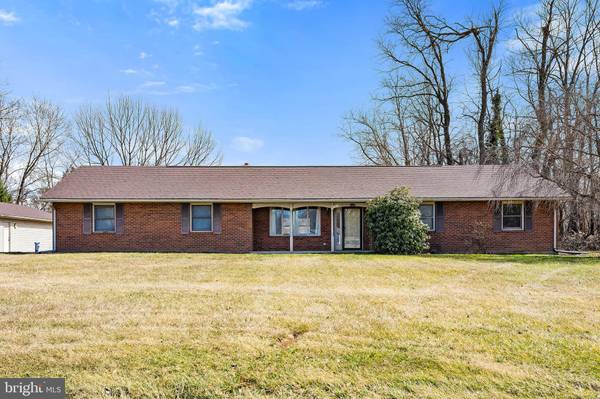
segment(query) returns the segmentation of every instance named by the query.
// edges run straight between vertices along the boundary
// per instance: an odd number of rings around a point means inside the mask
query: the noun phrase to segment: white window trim
[[[93,203],[92,206],[92,232],[95,233],[101,234],[106,233],[116,233],[116,204],[114,203]],[[113,225],[114,227],[112,231],[96,231],[95,224],[95,207],[98,206],[112,206],[113,208],[113,218],[114,222]]]
[[[289,234],[273,234],[271,227],[272,226],[273,218],[273,210],[286,210],[290,212],[290,229],[292,229],[292,225],[293,211],[288,208],[282,207],[270,207],[269,210],[269,236],[272,237],[288,237],[291,235]],[[292,236],[293,235],[293,231],[291,231]]]
[[[296,234],[293,230],[292,233],[295,237],[317,237],[321,236],[321,209],[318,207],[311,206],[307,206],[305,207],[294,208],[293,211],[296,211],[301,209],[305,209],[314,208],[317,210],[316,215],[317,215],[317,219],[316,221],[318,233],[316,234],[306,234],[302,235]],[[293,219],[294,215],[294,212],[292,212],[291,216]],[[296,225],[294,222],[293,226],[295,229]]]
[[[195,233],[212,233],[214,228],[214,208],[212,203],[190,203],[189,210],[189,228],[190,232]],[[210,206],[211,216],[211,226],[210,230],[193,230],[193,206]]]
[[[501,204],[501,230],[504,231],[523,231],[524,229],[524,202],[522,201],[502,201]],[[505,204],[509,205],[510,204],[517,204],[521,205],[521,226],[517,228],[518,227],[509,227],[505,228],[504,225],[504,206]]]
[[[428,225],[428,231],[430,232],[435,231],[436,221],[436,209],[435,202],[422,202],[418,205],[431,205],[432,207],[433,227],[431,228],[430,229]]]

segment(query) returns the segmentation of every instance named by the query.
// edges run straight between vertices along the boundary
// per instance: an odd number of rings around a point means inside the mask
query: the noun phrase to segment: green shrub
[[[403,187],[395,189],[388,194],[374,199],[368,202],[366,213],[366,221],[373,238],[373,244],[375,251],[383,253],[402,254],[416,254],[428,250],[428,227],[421,221],[418,201],[411,196],[407,188]]]

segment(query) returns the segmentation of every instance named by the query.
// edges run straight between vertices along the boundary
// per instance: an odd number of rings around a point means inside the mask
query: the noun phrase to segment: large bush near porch
[[[407,188],[401,187],[394,190],[388,194],[369,201],[366,212],[366,222],[373,236],[373,246],[376,251],[381,253],[402,254],[416,254],[428,250],[428,238],[427,227],[421,220],[419,210],[419,202],[411,196]]]

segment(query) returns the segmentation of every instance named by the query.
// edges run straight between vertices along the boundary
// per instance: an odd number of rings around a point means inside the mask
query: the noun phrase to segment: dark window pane
[[[433,230],[434,228],[434,208],[432,204],[422,204],[419,208],[421,215],[421,221],[428,226],[429,230]]]
[[[276,210],[275,213],[275,233],[273,234],[281,235],[282,233],[282,214],[281,210]]]
[[[521,222],[522,220],[520,216],[504,216],[503,221],[503,227],[506,228],[521,228]]]
[[[100,232],[107,232],[114,231],[114,219],[95,219],[95,231]]]
[[[106,206],[99,206],[99,205],[94,207],[95,211],[95,218],[98,219],[109,218],[113,218],[114,216],[114,208],[112,205]]]
[[[210,218],[211,216],[211,206],[209,205],[193,205],[192,208],[192,217],[195,218]]]
[[[423,217],[433,217],[433,205],[427,204],[425,205],[420,205],[420,210],[422,218]]]
[[[502,205],[502,214],[503,216],[502,225],[504,229],[518,229],[522,228],[522,213],[523,209],[522,204],[518,203],[510,204],[512,203],[506,203]]]
[[[192,221],[192,230],[195,231],[210,231],[211,229],[211,219],[209,218],[193,218]]]
[[[94,208],[94,231],[99,232],[111,232],[115,230],[114,225],[114,205],[95,205]]]
[[[522,206],[522,204],[503,204],[503,215],[506,216],[521,216]]]
[[[313,208],[309,210],[310,218],[310,233],[314,235],[318,235],[317,216],[318,209],[314,208]]]

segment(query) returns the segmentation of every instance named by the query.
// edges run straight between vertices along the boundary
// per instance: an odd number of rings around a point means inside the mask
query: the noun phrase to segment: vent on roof
[[[250,165],[249,162],[244,162],[243,166],[249,166]]]

